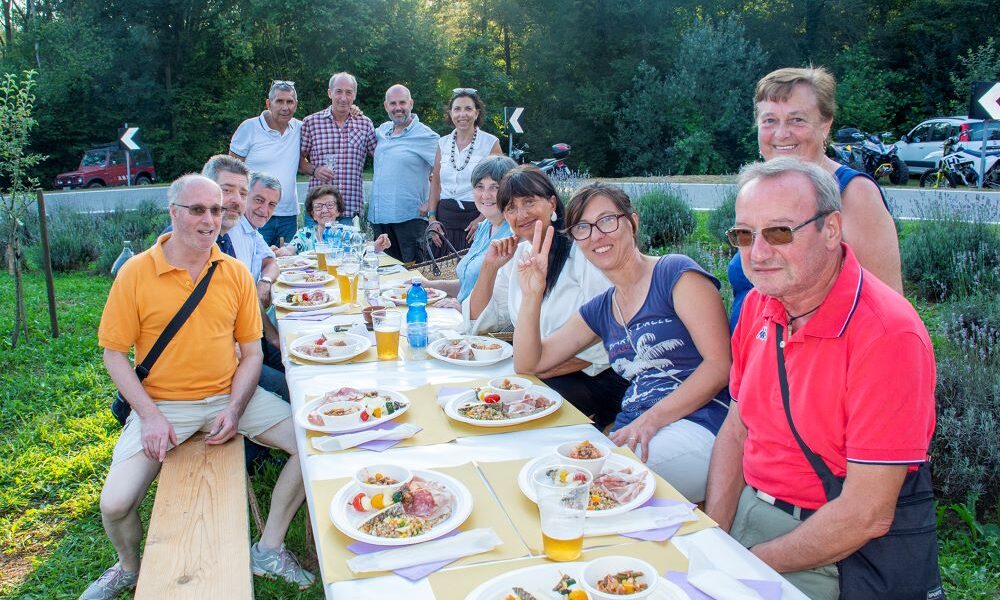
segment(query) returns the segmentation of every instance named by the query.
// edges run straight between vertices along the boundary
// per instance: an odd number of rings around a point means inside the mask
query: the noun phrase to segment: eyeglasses
[[[173,205],[187,209],[191,215],[198,217],[203,216],[207,211],[214,217],[218,217],[222,215],[224,208],[219,205],[208,207],[200,205],[183,205],[175,202]]]
[[[519,207],[512,199],[503,210],[504,215],[514,215],[520,211],[529,212],[540,202],[548,202],[540,199],[529,199],[531,198],[521,201]]]
[[[474,88],[454,88],[452,91],[453,96],[463,95],[468,95],[473,96],[478,95],[478,90]]]
[[[313,206],[314,211],[318,211],[327,210],[332,211],[336,209],[337,205],[336,203],[314,203]]]
[[[273,80],[271,84],[271,88],[288,88],[295,89],[295,82],[286,80]]]
[[[605,234],[609,234],[618,230],[620,226],[620,218],[628,216],[624,213],[609,215],[600,218],[595,223],[581,222],[569,228],[568,232],[576,241],[583,241],[591,237],[595,227],[601,232]]]
[[[793,240],[793,234],[807,225],[825,217],[834,211],[824,211],[818,213],[808,220],[794,227],[786,226],[778,226],[766,227],[757,232],[750,229],[733,227],[726,232],[727,238],[734,247],[746,247],[752,245],[754,239],[759,233],[768,244],[773,246],[790,244]]]

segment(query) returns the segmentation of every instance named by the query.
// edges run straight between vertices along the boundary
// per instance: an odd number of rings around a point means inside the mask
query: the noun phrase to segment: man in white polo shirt
[[[296,177],[299,161],[301,121],[293,117],[297,107],[297,96],[293,81],[278,81],[272,82],[266,102],[266,110],[259,115],[242,122],[233,135],[229,150],[231,155],[244,161],[252,171],[270,173],[280,181],[282,190],[280,201],[272,217],[259,231],[268,245],[279,245],[279,240],[290,241],[297,229],[297,217],[299,210],[296,188]]]

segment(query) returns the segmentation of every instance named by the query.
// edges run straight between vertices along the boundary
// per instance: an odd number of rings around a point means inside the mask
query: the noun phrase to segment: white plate
[[[392,301],[395,305],[406,305],[406,301],[402,297],[402,291],[406,290],[409,286],[397,286],[390,287],[390,288],[381,293],[381,298]],[[428,300],[427,304],[431,305],[438,301],[447,297],[447,294],[441,290],[433,288],[425,288],[428,296]]]
[[[385,415],[377,420],[373,418],[363,422],[358,417],[358,423],[339,426],[317,425],[308,421],[307,415],[326,402],[322,397],[305,404],[295,415],[296,421],[303,428],[320,432],[334,434],[348,433],[361,431],[394,419],[406,412],[412,403],[403,395],[395,391],[375,389],[380,395],[384,395],[404,404],[403,408],[398,409],[390,415]],[[359,388],[362,392],[371,390],[373,388]]]
[[[502,353],[499,358],[483,360],[466,360],[447,357],[440,353],[442,347],[453,341],[445,338],[437,340],[429,345],[427,351],[428,355],[436,359],[449,363],[462,366],[473,367],[478,367],[491,365],[513,357],[513,347],[508,342],[490,337],[471,336],[467,336],[466,339],[470,340],[480,339],[491,342],[500,344],[502,347]]]
[[[336,299],[329,291],[323,290],[317,290],[325,293],[328,301],[314,305],[298,305],[285,302],[282,298],[290,292],[277,293],[272,303],[276,306],[291,311],[309,311],[330,308],[330,313],[333,314],[345,311],[349,306],[346,304],[338,304]],[[314,291],[312,290],[298,290],[301,291]]]
[[[313,259],[298,255],[296,256],[287,256],[277,257],[276,260],[280,271],[290,270],[312,268],[317,268],[317,261]]]
[[[573,562],[549,563],[515,570],[495,577],[480,585],[467,595],[465,600],[496,600],[506,598],[515,586],[520,587],[532,594],[539,600],[549,600],[566,599],[551,590],[565,573],[580,582],[586,562]],[[675,584],[662,577],[661,576],[647,600],[690,600],[689,596]],[[570,589],[584,589],[579,583]]]
[[[632,459],[612,452],[605,463],[605,467],[614,467],[617,471],[631,466],[634,472],[645,472],[645,486],[638,496],[631,501],[612,509],[597,511],[587,510],[587,517],[606,517],[624,513],[640,506],[653,496],[656,485],[655,476],[651,470],[641,463]],[[539,457],[530,461],[523,466],[518,476],[518,484],[522,492],[527,497],[533,502],[537,502],[537,495],[532,484],[532,475],[539,469],[561,464],[558,455],[553,453]]]
[[[315,333],[296,338],[289,347],[289,351],[292,355],[305,360],[323,363],[335,363],[344,361],[359,355],[367,350],[372,346],[372,342],[366,337],[350,333],[341,333],[335,334],[339,337],[344,337],[349,341],[349,345],[344,347],[344,350],[328,358],[311,356],[299,351],[299,347],[306,344],[310,344],[324,334]]]
[[[298,253],[298,257],[299,256],[310,258],[315,258],[316,254],[316,250],[308,250],[310,251],[306,251]]]
[[[287,271],[280,274],[277,280],[281,284],[292,287],[313,287],[322,286],[336,279],[328,273],[322,272],[313,272],[322,276],[322,277],[314,281],[298,281],[290,279],[289,276],[295,272],[293,271]]]
[[[445,520],[423,534],[409,538],[382,538],[361,532],[357,526],[378,512],[357,513],[350,504],[350,500],[361,491],[357,482],[352,481],[339,490],[331,502],[329,515],[334,526],[344,534],[356,540],[382,546],[399,546],[416,544],[438,538],[454,530],[467,520],[473,508],[473,499],[471,493],[460,481],[443,473],[420,470],[414,470],[413,475],[431,481],[435,481],[442,484],[454,495],[456,504],[450,516]]]
[[[490,421],[473,419],[465,416],[458,412],[458,408],[465,403],[476,401],[476,392],[472,389],[466,391],[451,399],[444,407],[446,415],[453,420],[481,427],[503,427],[520,424],[545,417],[560,409],[564,401],[562,397],[552,389],[541,386],[532,386],[525,392],[530,392],[535,395],[540,395],[555,401],[553,405],[539,412],[524,416],[502,420],[494,420]]]

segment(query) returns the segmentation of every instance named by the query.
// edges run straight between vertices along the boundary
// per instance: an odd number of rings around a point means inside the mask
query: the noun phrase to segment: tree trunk
[[[505,24],[502,29],[503,31],[503,43],[504,51],[505,73],[509,81],[512,71],[511,60],[511,39],[509,25]]]
[[[22,257],[19,243],[16,236],[10,242],[10,249],[12,250],[14,271],[15,289],[15,316],[12,333],[12,348],[16,348],[19,338],[19,334],[23,333],[24,339],[27,340],[28,334],[27,330],[22,271]]]
[[[12,11],[11,7],[13,0],[3,0],[4,33],[5,47],[8,51],[12,43],[13,34]]]

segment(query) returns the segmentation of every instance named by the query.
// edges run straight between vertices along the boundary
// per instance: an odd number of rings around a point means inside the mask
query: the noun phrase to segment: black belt
[[[805,509],[774,497],[767,493],[752,487],[757,498],[767,503],[772,505],[795,518],[799,520],[803,521],[814,514],[817,511],[813,509]]]

